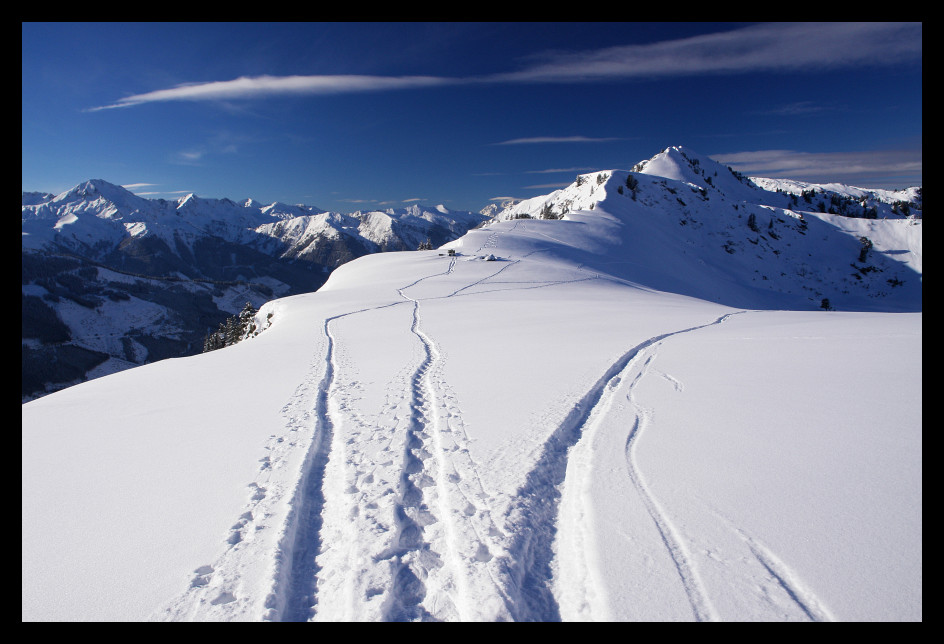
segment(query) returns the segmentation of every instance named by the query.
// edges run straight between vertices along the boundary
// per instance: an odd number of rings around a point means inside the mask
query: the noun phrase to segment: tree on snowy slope
[[[227,318],[225,322],[220,323],[218,330],[212,333],[208,333],[205,338],[203,352],[207,352],[235,344],[245,337],[254,333],[256,329],[254,318],[257,311],[248,301],[242,311],[237,315]]]

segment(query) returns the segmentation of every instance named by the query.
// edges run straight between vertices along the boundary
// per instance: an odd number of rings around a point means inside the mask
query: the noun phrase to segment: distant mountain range
[[[152,361],[201,352],[205,335],[249,303],[256,307],[274,298],[314,291],[323,284],[332,269],[355,258],[375,252],[415,250],[423,243],[438,246],[458,237],[489,218],[482,214],[421,206],[344,214],[303,206],[200,198],[191,194],[177,200],[145,199],[103,180],[89,180],[60,195],[31,192],[22,194],[22,393],[24,401],[81,381]]]

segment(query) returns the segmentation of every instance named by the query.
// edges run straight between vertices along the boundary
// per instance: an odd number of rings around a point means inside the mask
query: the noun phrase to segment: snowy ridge
[[[54,245],[89,251],[97,257],[101,255],[100,243],[110,238],[124,239],[125,230],[134,227],[138,236],[147,231],[171,243],[184,234],[206,234],[219,236],[227,240],[281,250],[288,255],[298,255],[292,249],[317,243],[317,235],[335,236],[339,233],[357,236],[380,247],[397,246],[397,250],[414,250],[419,242],[430,236],[440,237],[445,233],[460,234],[486,220],[483,215],[462,211],[451,211],[442,206],[428,208],[413,204],[407,208],[351,213],[329,213],[315,207],[274,203],[265,206],[251,199],[237,203],[229,199],[205,199],[189,193],[175,201],[143,199],[121,187],[101,180],[90,180],[50,199],[38,193],[23,193],[23,242],[25,247],[42,248]],[[414,231],[403,240],[390,229],[402,226]],[[370,221],[384,220],[386,229],[378,232]],[[310,221],[318,221],[319,227],[316,231],[307,226]],[[103,225],[99,220],[115,220],[116,226]],[[281,244],[274,246],[265,242],[268,236]]]
[[[819,308],[826,298],[832,307],[847,310],[889,309],[919,310],[921,293],[921,219],[891,211],[900,193],[854,195],[864,203],[882,205],[882,219],[843,216],[801,208],[787,194],[763,190],[714,161],[679,148],[672,148],[636,166],[641,172],[613,170],[580,175],[569,187],[512,205],[495,216],[496,222],[519,219],[561,219],[592,226],[594,231],[586,235],[588,253],[607,254],[617,247],[627,270],[605,267],[588,258],[588,264],[657,288],[738,306],[757,308],[782,307]]]
[[[714,242],[751,243],[733,230],[752,230],[720,193],[700,202],[696,185],[642,173],[610,171],[583,175],[585,179],[432,251],[367,255],[337,268],[318,292],[270,301],[256,314],[262,335],[204,356],[158,362],[58,392],[23,405],[23,615],[25,620],[319,621],[916,621],[922,620],[921,312],[887,313],[916,305],[904,295],[847,298],[859,311],[824,311],[786,288],[757,288],[725,249],[671,250],[685,230],[731,234]],[[802,214],[739,205],[758,219],[767,210],[778,233],[764,262],[786,255],[789,242],[826,257],[858,251],[852,223],[876,233],[910,220],[841,220]],[[563,219],[517,218],[552,206]]]
[[[797,195],[807,191],[814,191],[822,193],[832,193],[864,200],[869,204],[894,204],[895,202],[922,203],[921,195],[922,191],[920,187],[911,187],[899,190],[863,188],[836,183],[820,184],[784,179],[775,179],[756,177],[750,177],[751,182],[769,192],[781,191],[787,193]]]

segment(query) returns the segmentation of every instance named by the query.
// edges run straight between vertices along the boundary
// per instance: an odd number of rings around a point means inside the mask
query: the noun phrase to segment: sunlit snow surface
[[[609,271],[597,236],[580,232],[582,214],[570,222],[515,220],[474,231],[441,250],[370,255],[340,267],[318,293],[272,301],[258,313],[263,334],[222,351],[152,364],[82,384],[23,405],[23,620],[750,620],[922,620],[921,313],[750,310],[645,288]]]

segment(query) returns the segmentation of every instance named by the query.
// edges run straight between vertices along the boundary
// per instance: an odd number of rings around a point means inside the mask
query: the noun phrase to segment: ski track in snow
[[[574,406],[572,410],[546,441],[539,459],[528,475],[508,513],[508,518],[515,536],[508,572],[518,589],[520,602],[516,606],[515,619],[531,621],[556,621],[561,619],[560,606],[553,590],[557,565],[554,543],[557,535],[562,485],[566,476],[572,448],[588,434],[609,408],[622,382],[632,376],[633,388],[645,372],[648,360],[642,370],[636,371],[647,350],[670,337],[721,323],[735,313],[729,313],[709,323],[649,338],[620,356]],[[627,440],[627,456],[630,477],[645,503],[679,572],[681,581],[691,602],[695,618],[701,620],[714,618],[710,606],[705,597],[680,539],[676,536],[665,514],[654,500],[632,459],[632,449],[639,432],[639,418]],[[585,595],[579,603],[588,604],[593,602],[587,595],[593,590],[585,588],[569,588],[568,592]],[[577,476],[586,479],[591,473],[588,468],[577,466]],[[585,583],[589,564],[577,561],[575,567],[584,571],[582,576]],[[557,586],[578,583],[582,580],[558,580]],[[567,553],[562,556],[582,557],[582,554]]]
[[[292,431],[309,432],[310,440],[294,493],[277,553],[271,593],[266,598],[264,619],[268,621],[307,621],[311,619],[318,600],[318,576],[321,568],[317,559],[323,543],[322,534],[327,491],[325,487],[329,463],[336,452],[336,435],[339,424],[335,400],[337,367],[336,356],[336,341],[331,329],[333,323],[343,318],[367,311],[378,310],[401,304],[397,302],[338,315],[325,320],[322,329],[324,349],[320,365],[313,366],[306,379],[299,387],[283,414],[291,408],[290,424]]]
[[[716,509],[710,508],[712,514],[743,542],[759,567],[759,573],[754,574],[756,591],[771,603],[776,605],[784,620],[806,620],[816,622],[827,622],[838,621],[832,612],[818,596],[768,547],[736,525],[726,516]],[[778,596],[787,599],[778,601]]]
[[[602,420],[622,395],[630,405],[634,419],[626,437],[624,451],[627,476],[656,528],[666,552],[670,558],[689,603],[694,621],[716,621],[720,618],[701,579],[685,540],[649,486],[636,458],[639,441],[652,421],[652,412],[636,402],[635,393],[640,382],[651,373],[665,379],[678,391],[684,390],[683,384],[670,375],[651,368],[660,345],[675,336],[720,324],[731,317],[749,311],[738,311],[722,316],[710,323],[650,338],[623,355],[584,398],[592,406],[583,412],[579,421],[563,425],[558,432],[571,432],[573,446],[591,440]],[[740,538],[756,561],[756,570],[752,575],[756,592],[778,608],[785,616],[812,621],[836,621],[829,609],[770,549],[748,535],[716,510],[711,511]],[[607,607],[600,597],[600,590],[592,579],[595,572],[589,558],[593,553],[592,535],[584,528],[591,520],[592,509],[583,507],[580,498],[562,500],[561,504],[568,503],[569,519],[576,519],[569,535],[577,548],[556,554],[569,559],[560,566],[566,566],[572,578],[557,580],[559,595],[566,595],[570,612],[581,618],[607,621]],[[562,455],[562,446],[547,452],[572,461],[570,494],[576,497],[588,487],[593,467],[587,451],[572,450],[569,455]],[[549,559],[553,554],[545,551],[544,560]]]
[[[425,281],[454,273],[458,259],[451,256],[447,270],[422,277],[396,290],[403,300],[335,316],[323,322],[320,356],[283,411],[293,431],[310,431],[309,443],[275,559],[275,567],[263,617],[266,621],[561,621],[561,586],[584,617],[605,619],[607,612],[586,556],[592,556],[592,534],[586,529],[589,508],[574,510],[582,519],[575,528],[577,552],[556,552],[564,478],[575,477],[578,489],[592,474],[589,463],[571,457],[575,446],[593,434],[626,382],[635,420],[624,443],[627,474],[657,529],[698,622],[718,619],[682,539],[649,487],[635,460],[636,446],[649,421],[649,412],[637,404],[632,392],[649,371],[657,346],[671,337],[719,324],[738,312],[726,314],[709,323],[648,338],[622,354],[588,390],[546,440],[537,459],[503,516],[495,516],[471,456],[457,401],[442,373],[446,357],[422,326],[422,301],[473,295],[487,291],[463,292],[488,282],[523,290],[601,277],[578,267],[587,277],[547,282],[489,282],[522,260],[511,260],[493,273],[443,295],[415,299],[406,292]],[[419,357],[389,383],[386,406],[374,421],[359,417],[351,398],[358,383],[339,383],[339,346],[332,326],[353,315],[404,305],[411,306],[410,333],[417,342]],[[829,619],[829,615],[770,552],[739,531],[760,563],[812,620]],[[206,586],[221,563],[198,568],[191,588]],[[255,515],[248,510],[235,526],[230,544],[237,544]],[[222,589],[209,604],[222,606],[238,599],[232,590]],[[193,617],[196,603],[191,599],[189,609],[167,614],[172,618]],[[559,557],[567,557],[568,571],[577,578],[561,578]],[[493,246],[503,231],[494,231],[476,253]],[[255,502],[265,497],[266,490],[254,482]],[[657,371],[678,389],[681,383]]]
[[[668,515],[647,485],[645,478],[636,461],[636,449],[640,438],[650,421],[650,413],[636,402],[633,393],[640,380],[647,374],[655,354],[650,354],[635,372],[627,398],[635,410],[636,418],[626,440],[625,453],[628,475],[658,531],[664,545],[675,566],[692,610],[694,618],[698,621],[717,621],[717,616],[704,590],[684,540],[677,531]],[[645,348],[654,350],[658,345],[657,341]],[[729,316],[724,316],[712,324],[720,323]]]
[[[400,555],[398,578],[392,594],[394,610],[385,616],[389,619],[443,619],[454,620],[509,619],[507,601],[488,567],[497,546],[493,539],[499,532],[490,518],[490,510],[466,445],[468,439],[461,427],[461,416],[441,375],[444,357],[433,339],[422,329],[421,302],[404,292],[417,283],[398,289],[399,295],[413,304],[411,332],[422,344],[422,358],[410,380],[410,406],[412,413],[407,434],[407,450],[403,472],[404,502],[398,512],[413,536],[411,542],[400,545],[407,549],[406,556]],[[410,603],[422,599],[423,612],[418,612]],[[445,274],[452,274],[457,261],[453,257]],[[418,598],[420,588],[425,596]]]
[[[724,315],[710,323],[655,337],[645,342],[635,350],[618,378],[631,379],[626,397],[634,411],[635,419],[625,441],[625,457],[628,476],[650,516],[673,563],[690,605],[695,621],[718,621],[718,616],[704,588],[685,542],[647,483],[644,474],[637,464],[636,453],[640,438],[651,421],[651,412],[638,404],[634,394],[639,383],[648,374],[658,346],[671,337],[695,331],[723,323],[733,315],[746,312],[741,311]],[[678,392],[682,389],[681,383],[667,374],[656,372],[662,377],[670,381]]]
[[[771,552],[763,546],[739,530],[740,535],[748,544],[752,553],[773,579],[796,605],[810,620],[815,622],[828,621],[836,621],[831,613],[809,589]]]
[[[330,332],[330,325],[334,318],[325,320],[322,330],[326,343],[323,375],[317,387],[313,414],[313,428],[311,442],[302,469],[302,473],[287,523],[292,529],[286,530],[287,540],[279,552],[284,558],[282,574],[277,578],[283,588],[276,588],[267,601],[268,619],[283,621],[307,621],[316,596],[315,577],[318,569],[315,557],[320,546],[321,516],[324,504],[324,478],[328,455],[325,446],[332,443],[334,428],[328,409],[328,393],[333,383],[335,370],[334,359],[334,339]]]
[[[309,619],[399,621],[484,620],[510,620],[509,598],[502,587],[494,553],[501,553],[501,532],[492,519],[488,501],[471,457],[456,400],[441,375],[444,359],[434,341],[421,329],[421,303],[405,292],[422,281],[453,273],[457,258],[451,258],[447,270],[417,280],[398,289],[403,301],[336,316],[324,321],[325,355],[314,407],[312,441],[292,507],[279,557],[282,563],[268,601],[266,618],[275,621],[304,621]],[[391,387],[386,412],[387,434],[365,424],[346,403],[344,387],[337,383],[338,349],[331,323],[353,315],[400,305],[412,305],[411,333],[422,346],[418,363],[402,371]],[[356,543],[363,530],[383,535],[367,545]]]
[[[471,455],[456,400],[442,376],[444,358],[434,340],[422,330],[421,301],[406,292],[423,281],[454,273],[457,257],[451,257],[447,270],[422,277],[396,290],[404,301],[340,315],[325,321],[323,332],[326,346],[323,371],[314,408],[314,434],[290,517],[279,560],[284,560],[267,603],[267,619],[282,621],[321,619],[396,621],[468,620],[481,621],[559,619],[556,604],[546,584],[547,575],[533,574],[544,562],[533,562],[532,526],[517,526],[518,533],[509,537],[501,516],[496,523]],[[410,332],[421,344],[420,360],[393,383],[388,418],[392,432],[380,460],[360,447],[357,432],[342,440],[358,423],[344,403],[343,387],[336,383],[338,349],[331,324],[346,317],[400,304],[413,304]],[[355,537],[364,530],[385,533],[385,549],[365,553]],[[462,296],[465,289],[482,284],[520,262],[518,258],[489,275],[435,299]],[[594,276],[540,283],[510,282],[512,288],[533,288],[598,278]],[[498,235],[508,231],[492,232],[478,251],[494,246]],[[541,478],[543,465],[539,464],[534,475]]]

